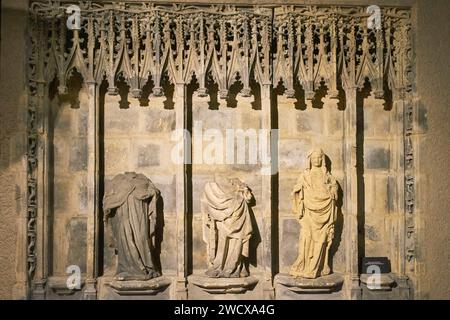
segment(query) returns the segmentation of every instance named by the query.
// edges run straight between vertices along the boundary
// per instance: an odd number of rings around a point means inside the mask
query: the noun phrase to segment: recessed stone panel
[[[86,268],[87,240],[87,226],[85,218],[72,218],[67,226],[68,238],[68,245],[67,262],[68,266],[73,265],[78,266],[82,272],[86,272]]]
[[[376,145],[369,145],[365,147],[365,162],[366,168],[370,169],[387,170],[390,168],[390,151],[388,147],[384,147]]]
[[[281,226],[280,235],[280,266],[282,271],[287,272],[298,256],[298,243],[300,232],[300,225],[298,219],[292,218],[285,218],[280,221],[280,228]]]

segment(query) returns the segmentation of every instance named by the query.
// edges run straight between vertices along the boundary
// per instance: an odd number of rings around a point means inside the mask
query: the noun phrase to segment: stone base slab
[[[310,279],[294,277],[286,274],[280,274],[275,277],[275,283],[280,284],[286,287],[290,290],[297,293],[328,293],[338,291],[342,286],[344,280],[343,277],[337,274],[333,274],[315,279]]]
[[[366,286],[368,290],[375,291],[391,291],[392,289],[395,285],[396,284],[393,276],[389,274],[382,274],[378,275],[370,274],[361,274],[360,279],[362,284]]]
[[[252,276],[240,278],[211,278],[205,275],[192,275],[188,277],[188,282],[196,286],[209,293],[214,294],[225,294],[230,293],[235,294],[248,292],[246,291],[251,290],[258,284],[258,279]]]
[[[127,281],[119,281],[112,278],[101,278],[99,281],[99,286],[98,299],[109,299],[142,300],[149,300],[170,299],[170,291],[169,289],[172,283],[172,280],[164,276],[144,281],[133,280]]]

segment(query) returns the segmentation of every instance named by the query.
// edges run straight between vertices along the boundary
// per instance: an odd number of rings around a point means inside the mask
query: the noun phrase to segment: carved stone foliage
[[[339,88],[348,89],[356,87],[361,89],[367,79],[371,83],[373,91],[377,98],[383,98],[385,81],[391,90],[409,90],[411,85],[410,78],[410,57],[411,51],[409,45],[410,30],[409,11],[391,8],[387,8],[382,11],[382,22],[380,28],[368,28],[368,16],[364,7],[353,8],[304,6],[287,6],[275,9],[274,26],[274,31],[276,42],[274,68],[274,85],[281,81],[286,89],[285,94],[289,97],[293,97],[295,92],[294,87],[296,82],[300,83],[304,90],[306,99],[312,100],[317,89],[323,84],[327,87],[329,96],[337,99]]]
[[[330,96],[337,97],[339,88],[362,87],[368,78],[377,97],[383,97],[385,81],[391,90],[410,89],[410,14],[408,10],[387,8],[382,11],[382,26],[378,29],[370,29],[367,22],[369,17],[364,8],[300,6],[283,6],[273,10],[261,7],[245,8],[226,6],[197,7],[185,5],[164,6],[144,3],[94,3],[89,1],[77,4],[80,8],[80,29],[69,30],[66,26],[69,15],[65,11],[67,7],[55,2],[44,3],[36,2],[31,5],[31,13],[45,22],[41,44],[45,54],[45,76],[48,81],[57,76],[60,94],[67,91],[66,79],[73,68],[77,69],[87,82],[100,82],[104,78],[108,81],[110,94],[117,94],[116,80],[120,76],[125,79],[133,96],[140,97],[144,85],[151,80],[153,84],[153,95],[158,96],[163,95],[161,84],[162,77],[167,74],[172,83],[188,83],[194,74],[199,84],[198,95],[206,95],[206,82],[210,79],[218,85],[220,98],[226,98],[230,86],[237,81],[242,82],[241,96],[251,96],[250,83],[254,79],[258,84],[282,83],[286,89],[286,95],[292,97],[294,93],[294,86],[297,82],[304,88],[306,99],[312,99],[316,90],[324,83],[328,88]]]
[[[162,78],[166,73],[172,83],[189,83],[194,73],[199,85],[198,94],[202,96],[206,95],[206,83],[209,77],[218,84],[220,97],[225,99],[231,85],[239,79],[243,86],[241,93],[244,97],[250,95],[250,81],[253,77],[260,83],[270,81],[269,66],[269,50],[271,38],[270,9],[237,9],[233,7],[213,6],[200,8],[178,5],[170,7],[147,4],[93,4],[89,2],[81,5],[80,20],[80,29],[68,30],[65,23],[69,17],[65,12],[65,8],[54,3],[34,3],[31,9],[33,13],[46,21],[45,34],[48,34],[48,45],[43,48],[46,52],[46,78],[51,79],[55,74],[59,81],[59,92],[64,94],[67,90],[66,80],[72,69],[76,68],[87,82],[100,82],[104,77],[109,82],[108,94],[117,94],[116,79],[120,76],[125,79],[133,96],[140,97],[143,86],[151,79],[155,96],[163,95],[161,84]]]
[[[38,141],[38,130],[37,115],[39,100],[39,84],[43,82],[39,76],[42,72],[43,61],[42,60],[42,50],[39,50],[39,44],[42,40],[42,22],[32,18],[32,22],[36,27],[29,30],[28,46],[29,48],[27,66],[29,78],[28,95],[27,140],[28,138],[27,149],[27,276],[32,279],[36,269],[36,259],[37,223],[37,163]]]

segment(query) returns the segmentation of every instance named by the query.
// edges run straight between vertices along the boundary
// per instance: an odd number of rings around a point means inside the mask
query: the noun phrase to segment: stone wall
[[[447,14],[450,9],[450,2],[443,0],[436,1],[419,1],[417,9],[418,27],[416,40],[417,54],[417,88],[419,99],[419,105],[417,121],[420,132],[417,138],[419,140],[418,157],[419,163],[418,167],[419,173],[418,179],[420,227],[419,234],[418,271],[419,297],[426,299],[450,299],[450,281],[448,275],[450,268],[450,257],[449,253],[450,241],[450,220],[449,216],[450,208],[449,194],[450,186],[450,180],[448,176],[448,164],[450,160],[450,149],[448,145],[450,134],[449,117],[450,119],[450,93],[448,89],[449,75],[448,58],[450,54],[450,27]]]
[[[297,257],[298,250],[297,246],[300,232],[298,220],[294,216],[292,212],[292,198],[291,194],[300,173],[309,166],[308,156],[310,151],[316,147],[322,148],[328,157],[330,171],[337,180],[342,190],[344,186],[343,146],[344,130],[344,121],[343,112],[338,105],[338,100],[333,100],[326,97],[317,97],[307,105],[300,97],[299,102],[293,99],[289,101],[282,96],[278,96],[278,113],[279,141],[278,145],[279,161],[278,165],[279,169],[279,234],[280,238],[279,245],[279,256],[280,272],[287,273]],[[345,272],[344,246],[340,245],[342,236],[344,220],[341,209],[338,214],[338,222],[335,243],[333,247],[333,264],[335,272]]]
[[[448,71],[446,58],[450,56],[448,39],[449,27],[445,14],[450,8],[448,1],[379,1],[380,4],[414,4],[417,32],[415,40],[416,54],[418,100],[415,118],[418,134],[414,137],[416,162],[417,206],[415,213],[419,215],[416,298],[450,298],[450,283],[445,274],[450,270],[449,241],[448,194],[450,180],[447,176],[446,164],[450,159],[450,152],[446,144],[449,134],[448,115]],[[0,199],[1,211],[0,240],[0,298],[21,297],[24,268],[24,252],[17,251],[23,238],[25,225],[26,163],[24,158],[26,150],[25,130],[26,126],[25,51],[26,1],[2,1],[1,85],[1,108]],[[164,195],[165,235],[161,250],[161,261],[164,270],[174,271],[176,264],[173,253],[175,249],[174,232],[174,179],[166,151],[171,149],[170,132],[173,128],[174,112],[168,104],[160,101],[147,107],[127,96],[129,106],[120,106],[119,98],[106,96],[104,107],[104,146],[103,172],[105,179],[124,171],[139,171],[149,176]],[[290,211],[289,195],[299,169],[304,167],[305,153],[313,143],[322,142],[332,162],[332,171],[340,183],[343,178],[342,155],[338,146],[342,132],[341,113],[339,107],[325,99],[321,108],[308,108],[278,99],[278,124],[280,129],[279,220],[279,271],[286,272],[296,252],[295,247],[284,246],[287,242],[296,244],[299,230]],[[54,260],[53,272],[63,275],[66,263],[83,264],[83,241],[85,226],[83,147],[85,112],[82,88],[79,96],[80,106],[72,106],[71,102],[53,101],[55,112],[54,160],[56,164],[54,175],[54,240],[53,254],[63,258]],[[394,116],[381,102],[367,96],[360,105],[364,108],[364,179],[365,209],[364,228],[361,232],[366,256],[375,256],[395,252],[394,243],[397,210],[392,190],[396,157],[395,153]],[[204,184],[216,175],[233,172],[249,184],[256,198],[255,217],[258,226],[258,197],[261,193],[261,185],[255,174],[260,168],[225,167],[212,170],[209,166],[193,165],[192,170],[193,179],[192,262],[193,271],[205,269],[206,260],[205,246],[201,238],[199,207],[198,200]],[[203,120],[205,129],[219,122],[226,128],[259,128],[259,110],[248,101],[237,101],[239,111],[194,99],[192,103],[192,121]],[[337,271],[343,263],[343,256],[337,252],[334,261]],[[371,4],[371,1],[341,0],[347,4]],[[258,272],[258,261],[254,261],[251,272]],[[396,257],[390,256],[395,271]],[[104,257],[113,257],[107,248]]]
[[[62,276],[66,275],[66,268],[71,265],[78,265],[82,272],[86,272],[86,262],[87,190],[86,184],[87,174],[87,116],[86,91],[81,86],[80,77],[73,77],[68,86],[76,93],[69,97],[54,97],[51,102],[52,124],[53,128],[52,173],[52,189],[51,194],[52,218],[50,223],[53,243],[52,254],[52,274]]]
[[[175,273],[177,265],[176,256],[176,238],[170,235],[176,234],[175,181],[175,166],[171,160],[171,151],[176,142],[171,140],[172,131],[175,127],[175,112],[171,103],[171,99],[150,98],[150,102],[142,101],[132,98],[130,94],[125,93],[117,96],[104,95],[105,99],[103,107],[104,130],[103,135],[104,139],[103,175],[105,179],[110,179],[119,173],[130,172],[142,173],[151,179],[154,184],[161,192],[162,199],[160,201],[162,228],[158,236],[161,254],[160,259],[163,270],[167,273]],[[105,240],[105,255],[106,261],[105,274],[115,270],[113,258],[113,249],[109,248]],[[171,88],[165,88],[167,92]]]
[[[25,231],[26,211],[26,110],[26,85],[24,77],[25,73],[25,51],[26,1],[3,1],[1,13],[1,47],[0,60],[1,66],[0,75],[1,79],[0,94],[1,99],[0,114],[0,233],[0,297],[4,299],[12,298],[16,283],[18,292],[25,279],[16,276],[16,271],[23,271],[26,266],[21,266],[19,261],[23,261],[25,253],[17,250],[17,245],[22,241],[21,237]]]

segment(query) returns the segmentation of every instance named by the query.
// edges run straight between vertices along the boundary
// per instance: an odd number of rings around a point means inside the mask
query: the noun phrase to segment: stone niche
[[[408,299],[414,284],[414,158],[411,138],[414,107],[411,96],[411,22],[408,8],[382,7],[382,29],[368,28],[365,7],[298,6],[270,8],[149,5],[145,3],[106,4],[94,1],[85,4],[78,28],[66,29],[66,12],[50,3],[32,2],[30,8],[28,202],[27,274],[32,299]],[[106,223],[102,203],[106,185],[114,176],[135,172],[148,177],[159,191],[152,249],[153,262],[162,275],[153,279],[124,281],[116,278],[118,258],[112,232]],[[311,279],[291,276],[290,271],[298,256],[302,229],[292,204],[292,191],[301,173],[310,166],[309,154],[314,147],[324,150],[324,167],[336,180],[335,218],[328,256],[332,274]],[[208,183],[228,178],[237,178],[248,186],[252,196],[246,225],[251,226],[251,238],[244,240],[246,275],[236,277],[208,277],[205,273],[211,266],[211,242],[205,241],[205,220],[201,198]],[[392,269],[381,276],[382,284],[374,290],[368,283],[371,275],[362,274],[362,257],[388,257]]]

